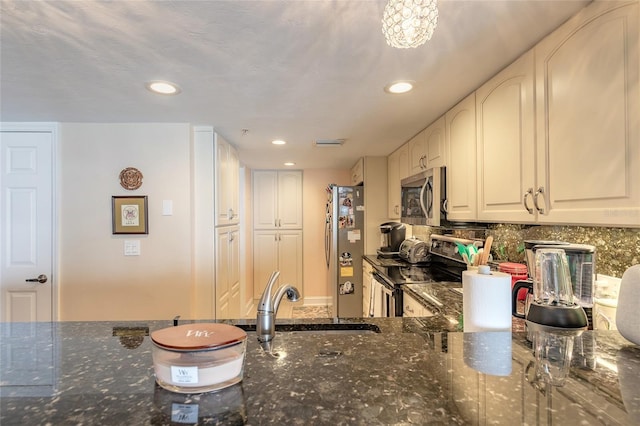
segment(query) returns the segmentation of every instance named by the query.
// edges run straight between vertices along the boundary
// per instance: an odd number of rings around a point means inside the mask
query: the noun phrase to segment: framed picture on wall
[[[148,221],[147,196],[112,196],[112,234],[148,234]]]

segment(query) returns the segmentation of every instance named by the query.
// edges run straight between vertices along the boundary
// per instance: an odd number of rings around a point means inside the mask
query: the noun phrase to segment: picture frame
[[[147,196],[112,196],[112,234],[148,234],[148,203]]]

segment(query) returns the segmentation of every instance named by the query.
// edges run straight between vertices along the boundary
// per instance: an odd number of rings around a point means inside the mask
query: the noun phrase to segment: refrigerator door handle
[[[327,267],[328,269],[330,265],[330,228],[331,224],[327,221],[325,224],[325,255]]]

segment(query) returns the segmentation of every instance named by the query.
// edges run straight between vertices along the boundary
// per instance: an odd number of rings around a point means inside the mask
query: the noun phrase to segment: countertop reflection
[[[273,348],[279,357],[265,355],[253,334],[249,335],[243,382],[216,393],[193,395],[174,394],[158,387],[154,381],[149,332],[172,325],[172,321],[122,322],[0,323],[2,350],[0,366],[0,425],[43,424],[263,424],[477,424],[640,424],[640,350],[615,331],[587,331],[572,338],[569,365],[561,381],[548,380],[546,373],[562,371],[557,357],[568,349],[548,352],[545,359],[536,349],[536,343],[525,333],[465,333],[444,331],[436,321],[409,318],[349,319],[338,321],[376,324],[382,333],[352,334],[277,333]],[[331,324],[333,320],[297,320],[296,323]]]

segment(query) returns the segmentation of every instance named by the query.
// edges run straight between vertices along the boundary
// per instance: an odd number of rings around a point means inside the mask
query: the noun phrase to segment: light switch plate
[[[173,205],[172,200],[163,200],[162,205],[162,215],[165,216],[171,216],[173,213]]]
[[[127,256],[139,256],[140,254],[140,240],[125,240],[124,243],[124,255]]]

